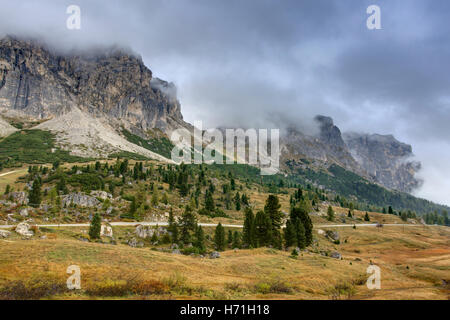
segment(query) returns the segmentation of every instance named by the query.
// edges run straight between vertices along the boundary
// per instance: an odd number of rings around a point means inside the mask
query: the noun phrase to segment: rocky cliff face
[[[346,169],[364,177],[370,181],[378,183],[388,188],[410,193],[422,183],[414,176],[421,167],[420,163],[407,160],[412,156],[412,146],[397,141],[392,135],[387,136],[350,133],[342,134],[339,128],[335,126],[332,118],[318,115],[315,119],[320,129],[319,134],[315,136],[307,135],[290,128],[282,138],[281,148],[282,154],[282,164],[289,160],[290,166],[327,168],[332,164],[337,164]],[[302,160],[307,159],[307,164]]]
[[[384,135],[372,134],[374,135],[351,133],[347,133],[343,136],[350,151],[354,157],[368,173],[377,181],[389,188],[403,191],[410,192],[417,188],[421,182],[414,177],[421,166],[419,162],[409,161],[413,155],[411,146],[400,142],[391,135]]]
[[[141,58],[118,49],[113,49],[96,53],[85,53],[69,55],[60,55],[33,41],[23,41],[8,37],[0,41],[0,107],[38,119],[54,118],[71,112],[75,107],[95,117],[108,118],[144,132],[155,127],[167,132],[177,127],[185,125],[176,96],[170,93],[176,92],[172,84],[153,78],[151,71],[145,67]]]

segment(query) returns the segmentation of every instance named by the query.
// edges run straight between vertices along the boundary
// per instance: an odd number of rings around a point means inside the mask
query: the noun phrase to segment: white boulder
[[[28,223],[24,222],[20,223],[16,226],[15,232],[19,234],[20,235],[27,237],[31,237],[35,234],[33,232],[29,230],[31,227]]]

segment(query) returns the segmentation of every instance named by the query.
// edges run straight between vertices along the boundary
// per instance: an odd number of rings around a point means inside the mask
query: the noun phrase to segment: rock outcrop
[[[22,236],[29,238],[33,236],[34,235],[33,231],[30,230],[31,226],[27,223],[26,222],[22,222],[17,225],[15,229],[15,232]]]
[[[0,116],[0,137],[4,137],[9,135],[18,130],[12,126],[6,121],[2,118]]]
[[[74,205],[82,207],[95,207],[99,205],[100,203],[101,202],[94,197],[85,195],[86,194],[80,193],[70,193],[72,194],[65,195],[61,197],[61,202],[63,206],[64,207],[68,207],[72,205]]]
[[[0,238],[8,238],[10,236],[11,232],[5,230],[1,230],[0,228]]]
[[[102,224],[101,226],[101,230],[100,234],[102,237],[106,237],[113,238],[113,230],[111,225],[107,224]]]
[[[138,238],[144,239],[153,237],[154,234],[159,237],[165,234],[167,234],[167,229],[162,227],[154,227],[150,226],[138,225],[135,230],[135,233]]]
[[[391,135],[384,136],[376,134],[341,133],[340,129],[335,125],[332,118],[318,115],[315,119],[319,127],[319,133],[315,135],[308,135],[298,131],[294,128],[288,129],[282,137],[280,146],[282,157],[281,163],[306,168],[317,167],[326,169],[332,164],[336,164],[369,180],[380,184],[388,188],[410,193],[420,186],[421,182],[414,176],[421,168],[420,162],[409,161],[413,155],[411,146],[398,141]]]
[[[36,41],[15,39],[10,36],[0,40],[0,110],[9,117],[45,122],[37,128],[57,132],[59,145],[72,152],[72,145],[78,146],[87,145],[88,149],[105,148],[107,154],[122,150],[131,152],[144,153],[146,149],[135,150],[123,139],[117,143],[111,143],[119,139],[123,128],[144,137],[149,130],[157,128],[169,136],[174,129],[191,126],[183,121],[180,104],[176,97],[176,89],[174,85],[154,77],[138,55],[120,49],[112,48],[90,52],[80,52],[68,54],[59,53]],[[76,135],[71,125],[80,126],[92,124],[77,136],[84,138],[76,141],[64,139]],[[0,135],[13,132],[11,126],[0,121]],[[84,152],[80,148],[75,148],[78,156]],[[101,141],[88,141],[88,137],[97,138]],[[45,120],[57,120],[46,124]],[[99,151],[95,156],[104,156]],[[92,152],[84,156],[93,156]],[[153,154],[144,154],[151,158]],[[57,125],[65,122],[65,126]]]
[[[177,99],[174,85],[153,77],[152,73],[144,64],[141,57],[121,49],[113,48],[87,53],[60,54],[35,41],[21,40],[10,37],[0,40],[0,105],[8,109],[16,110],[38,119],[48,119],[68,113],[76,106],[81,110],[98,117],[107,117],[124,120],[143,131],[154,128],[159,128],[165,131],[184,124],[180,105]]]
[[[26,205],[30,202],[29,201],[27,193],[26,193],[22,191],[18,192],[11,192],[8,196],[11,200],[17,204],[22,205]]]
[[[344,137],[346,143],[353,156],[360,164],[376,181],[389,188],[407,192],[411,192],[421,185],[421,181],[415,178],[415,174],[420,170],[421,166],[419,162],[409,160],[413,155],[411,146],[400,142],[390,135],[347,133]]]

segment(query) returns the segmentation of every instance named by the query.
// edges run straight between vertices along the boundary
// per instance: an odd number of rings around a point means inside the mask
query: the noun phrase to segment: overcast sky
[[[62,48],[74,48],[116,44],[129,47],[141,55],[155,76],[174,82],[177,86],[184,116],[187,121],[202,120],[206,126],[276,127],[288,123],[308,128],[313,116],[320,113],[331,116],[342,130],[395,135],[399,140],[411,144],[418,160],[424,164],[420,175],[426,182],[416,195],[450,205],[450,22],[450,1],[444,0],[304,0],[162,0],[128,1],[0,0],[0,33],[45,37],[47,41]],[[66,27],[66,9],[71,3],[81,7],[81,30],[69,31]],[[380,5],[382,30],[368,30],[366,26],[366,8],[373,4]]]

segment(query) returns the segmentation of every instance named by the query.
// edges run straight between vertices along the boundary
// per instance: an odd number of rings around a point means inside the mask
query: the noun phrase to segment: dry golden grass
[[[64,293],[53,298],[62,299],[81,299],[92,298],[87,292],[103,292],[104,288],[115,284],[122,290],[126,290],[125,285],[133,279],[139,279],[144,288],[159,288],[156,293],[145,295],[151,299],[330,299],[340,287],[345,289],[339,298],[364,299],[449,299],[449,289],[442,286],[442,280],[450,280],[450,230],[443,227],[409,227],[404,230],[400,227],[386,227],[382,229],[357,227],[337,229],[341,236],[341,244],[337,246],[315,232],[318,243],[318,250],[331,252],[337,250],[344,256],[342,261],[310,252],[304,252],[296,259],[290,258],[290,253],[264,248],[252,250],[229,251],[222,253],[222,258],[214,260],[164,253],[146,248],[138,249],[123,245],[109,245],[77,241],[69,236],[73,232],[57,231],[58,239],[24,241],[14,236],[8,241],[0,241],[0,286],[7,281],[30,279],[42,276],[65,279],[67,266],[74,264],[81,266],[83,291],[76,293]],[[366,270],[371,261],[382,269],[382,290],[368,290],[365,284],[367,277]],[[119,298],[140,298],[142,295],[124,295]]]

